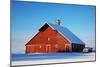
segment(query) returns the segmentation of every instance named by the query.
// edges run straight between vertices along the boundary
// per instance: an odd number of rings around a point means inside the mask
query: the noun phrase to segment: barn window
[[[50,38],[48,36],[48,41],[50,41]]]
[[[42,46],[38,46],[41,48],[42,48]]]
[[[55,47],[58,48],[58,44],[56,44]]]

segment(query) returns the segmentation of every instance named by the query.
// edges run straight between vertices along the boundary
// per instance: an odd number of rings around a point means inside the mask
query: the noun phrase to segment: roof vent
[[[60,20],[59,19],[55,21],[56,26],[57,25],[60,25]]]

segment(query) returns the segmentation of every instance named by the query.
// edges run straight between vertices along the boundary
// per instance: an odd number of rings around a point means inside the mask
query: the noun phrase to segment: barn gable
[[[43,30],[49,25],[52,29],[56,30],[67,40],[71,43],[74,44],[79,44],[84,45],[86,44],[79,39],[79,38],[66,28],[59,25],[48,23],[44,24],[39,30],[39,31]]]

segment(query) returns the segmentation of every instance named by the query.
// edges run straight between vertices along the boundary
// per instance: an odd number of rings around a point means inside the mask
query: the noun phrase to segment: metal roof
[[[45,23],[47,24],[53,29],[58,31],[65,39],[69,40],[70,43],[81,44],[85,45],[86,44],[79,39],[79,38],[66,28],[59,25],[49,23]]]

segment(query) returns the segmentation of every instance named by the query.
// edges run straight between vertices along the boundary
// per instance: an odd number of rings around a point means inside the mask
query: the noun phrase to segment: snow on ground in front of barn
[[[58,53],[44,54],[29,54],[31,55],[23,54],[12,54],[11,57],[11,66],[24,65],[29,65],[44,64],[54,63],[58,63],[69,62],[67,63],[71,62],[75,62],[88,61],[95,61],[95,52],[90,52],[92,53]]]

